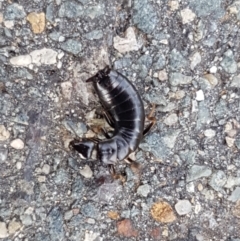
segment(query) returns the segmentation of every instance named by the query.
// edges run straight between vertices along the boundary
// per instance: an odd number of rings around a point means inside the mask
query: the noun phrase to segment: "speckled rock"
[[[147,197],[150,191],[150,186],[148,184],[144,184],[144,185],[139,186],[137,190],[137,193],[142,196],[145,197]]]
[[[18,139],[13,140],[10,144],[11,147],[15,149],[20,150],[24,148],[24,142],[22,140],[18,138]]]
[[[220,192],[225,193],[222,187],[224,186],[227,180],[226,174],[222,171],[220,170],[212,174],[212,176],[209,182],[209,185],[216,191]]]
[[[235,76],[231,82],[230,86],[232,87],[239,88],[240,88],[240,74],[236,76]]]
[[[62,17],[73,18],[81,17],[83,14],[83,9],[82,5],[77,3],[74,1],[67,1],[62,3],[60,8],[59,11],[59,17],[64,18]]]
[[[210,168],[206,166],[194,165],[189,169],[186,180],[188,182],[196,180],[203,177],[207,177],[211,175],[212,173],[212,172],[211,168]]]
[[[7,7],[4,13],[4,19],[7,20],[12,20],[23,19],[26,15],[25,11],[24,10],[23,6],[20,5],[16,3],[14,3],[8,6]]]
[[[223,61],[222,59],[221,65],[226,72],[229,73],[235,73],[237,70],[237,64],[234,59],[233,52],[233,51],[229,49],[230,50],[227,50],[224,54]]]
[[[83,167],[84,168],[80,170],[79,173],[86,178],[91,178],[93,176],[93,172],[92,171],[88,165],[86,165]]]
[[[240,199],[240,187],[236,187],[228,199],[230,201],[235,202]]]
[[[191,203],[187,200],[180,200],[175,204],[175,208],[178,214],[181,215],[185,215],[191,212],[192,208],[192,207]]]
[[[79,54],[80,53],[82,49],[82,45],[79,41],[72,39],[68,39],[67,41],[62,44],[61,45],[61,49],[63,49],[63,50],[75,55]]]
[[[92,218],[97,218],[99,214],[98,210],[97,209],[93,203],[87,203],[83,205],[82,204],[81,211],[81,212],[84,216]]]
[[[192,77],[184,75],[180,73],[171,73],[169,79],[169,81],[172,86],[185,85],[190,84],[192,81]]]
[[[157,14],[156,10],[149,1],[145,0],[134,0],[134,6],[133,19],[133,23],[137,25],[138,28],[147,33],[151,33],[154,29],[156,25],[158,22]]]
[[[10,133],[6,128],[4,125],[0,125],[0,141],[7,141],[5,140],[9,139],[10,135]]]
[[[64,222],[63,220],[63,216],[61,211],[59,207],[53,207],[49,213],[48,217],[49,225],[49,233],[52,241],[57,241],[66,239],[65,238],[65,232],[63,226]]]

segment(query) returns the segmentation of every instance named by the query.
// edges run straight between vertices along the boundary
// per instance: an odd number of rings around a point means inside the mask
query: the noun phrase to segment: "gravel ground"
[[[222,241],[240,241],[240,92],[240,0],[234,0],[131,0],[94,1],[78,0],[0,0],[0,210],[0,239],[6,241],[58,241],[62,240],[107,241],[129,240]],[[133,157],[142,167],[140,185],[136,187],[137,177],[128,165],[120,162],[116,170],[126,173],[127,181],[123,184],[118,180],[112,180],[106,167],[94,160],[82,160],[68,148],[68,142],[77,137],[93,137],[101,125],[106,125],[102,119],[99,101],[92,88],[85,80],[107,65],[124,74],[136,86],[144,101],[146,113],[150,112],[152,104],[156,104],[157,123],[140,145]]]

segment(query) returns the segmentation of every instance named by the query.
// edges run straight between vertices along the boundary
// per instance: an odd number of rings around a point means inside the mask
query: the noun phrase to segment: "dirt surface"
[[[0,240],[9,241],[66,241],[78,240],[91,241],[145,240],[206,241],[240,241],[240,46],[240,1],[208,0],[179,1],[175,0],[122,0],[118,1],[54,0],[18,0],[14,1],[0,0]],[[132,156],[141,167],[141,180],[124,161],[115,166],[117,171],[126,175],[126,181],[123,185],[120,180],[113,180],[107,167],[96,160],[83,160],[67,146],[75,138],[98,136],[104,138],[98,130],[103,126],[110,131],[109,127],[103,119],[101,106],[91,84],[84,81],[107,65],[125,75],[135,86],[143,99],[146,114],[150,113],[153,104],[157,105],[155,115],[157,123]]]

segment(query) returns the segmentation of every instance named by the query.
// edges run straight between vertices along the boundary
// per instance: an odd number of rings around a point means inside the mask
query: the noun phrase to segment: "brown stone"
[[[235,206],[232,211],[233,215],[237,217],[238,218],[240,218],[240,200],[238,200]]]
[[[150,235],[153,239],[154,240],[160,240],[161,232],[161,231],[160,227],[155,227],[154,229],[150,230],[149,235],[150,233]]]
[[[151,214],[154,219],[159,222],[168,223],[172,222],[176,220],[176,217],[171,206],[166,202],[162,201],[155,203],[152,206],[151,210]]]
[[[44,31],[45,27],[45,13],[39,13],[33,12],[29,14],[28,13],[27,19],[30,23],[32,28],[32,31],[37,34],[42,33]]]
[[[130,219],[125,219],[117,222],[117,226],[118,234],[122,236],[129,237],[136,237],[138,234],[137,229],[136,231],[133,227]]]
[[[119,212],[113,211],[109,211],[107,214],[107,216],[111,219],[116,220],[120,218],[119,214],[117,213]]]

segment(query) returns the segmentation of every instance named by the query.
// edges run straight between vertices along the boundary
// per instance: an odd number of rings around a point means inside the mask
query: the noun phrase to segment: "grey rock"
[[[98,4],[95,6],[90,6],[86,9],[85,9],[83,13],[85,17],[90,17],[92,19],[96,18],[104,14],[105,13],[105,9],[104,5]]]
[[[168,147],[173,147],[175,144],[175,142],[179,133],[178,131],[172,131],[172,130],[167,132],[159,134],[160,133],[154,133],[150,135],[147,136],[144,141],[140,144],[140,148],[144,150],[144,151],[148,151],[152,153],[155,157],[162,159],[166,158],[171,152],[171,149]]]
[[[55,31],[54,31],[50,33],[49,36],[52,40],[57,41],[59,41],[59,39],[62,35],[62,33]]]
[[[142,185],[138,187],[137,192],[138,194],[144,197],[147,197],[150,191],[151,187],[147,184],[143,185]]]
[[[4,13],[4,19],[6,20],[10,20],[23,19],[26,15],[26,14],[22,6],[16,3],[14,3],[8,6],[7,7]]]
[[[78,171],[79,171],[79,164],[77,160],[70,157],[69,159],[68,157],[68,166],[72,168],[73,170]]]
[[[78,177],[74,180],[73,181],[71,189],[72,193],[71,196],[74,198],[79,199],[77,198],[81,197],[82,194],[84,189],[84,185],[81,177],[80,176],[76,176]]]
[[[232,188],[232,187],[240,185],[240,177],[236,177],[230,176],[227,178],[226,184],[223,186],[226,188]]]
[[[177,138],[180,132],[180,130],[172,130],[168,132],[163,136],[163,142],[167,147],[171,149],[174,148]]]
[[[73,212],[74,211],[70,210],[64,213],[64,220],[70,220],[73,216]]]
[[[83,15],[83,7],[79,4],[74,1],[67,1],[62,4],[59,10],[59,17],[75,18],[80,17]]]
[[[192,164],[196,162],[195,161],[196,152],[192,150],[183,150],[185,151],[180,151],[180,156],[183,161],[188,164]]]
[[[59,169],[56,174],[54,178],[55,183],[59,185],[61,185],[59,184],[63,185],[67,183],[68,183],[68,175],[67,171],[63,169]]]
[[[160,70],[164,68],[166,63],[166,59],[164,55],[161,54],[160,56],[159,54],[157,55],[158,57],[157,61],[153,64],[153,69],[156,70]]]
[[[236,76],[235,76],[232,81],[230,85],[232,87],[236,88],[240,88],[240,74]]]
[[[239,151],[240,149],[240,135],[238,136],[237,137],[235,141],[235,144]]]
[[[153,61],[151,56],[149,55],[143,55],[137,60],[139,61],[137,61],[140,66],[139,73],[139,77],[141,78],[145,78],[148,74],[149,69],[152,64],[152,60]]]
[[[223,0],[204,0],[200,1],[196,0],[193,0],[189,2],[189,6],[196,14],[197,12],[198,17],[205,17],[210,16],[215,19],[217,19],[223,16],[224,15],[224,11],[222,5],[224,2]]]
[[[165,124],[170,126],[176,124],[178,122],[178,118],[177,114],[173,113],[169,115],[164,121]]]
[[[192,77],[184,75],[180,73],[176,73],[176,72],[174,73],[170,73],[169,81],[172,86],[184,85],[189,84],[192,82]]]
[[[61,45],[61,49],[62,49],[72,54],[76,55],[80,53],[82,49],[82,45],[81,42],[78,41],[73,39],[68,39],[67,41],[62,44]]]
[[[89,203],[82,205],[81,210],[81,212],[84,216],[92,218],[97,218],[99,214],[98,210],[97,209],[93,204],[94,203],[90,203],[89,201]]]
[[[237,70],[237,64],[235,60],[234,59],[233,53],[232,50],[228,49],[224,54],[223,60],[220,62],[222,63],[220,63],[223,68],[227,73],[231,73],[231,74],[236,72]]]
[[[133,15],[133,23],[136,24],[138,28],[145,32],[149,34],[154,30],[158,22],[158,19],[156,10],[151,3],[147,0],[134,0]]]
[[[8,78],[8,73],[5,68],[3,64],[3,63],[0,62],[0,75],[1,81],[6,81]]]
[[[155,103],[153,104],[165,106],[167,105],[167,100],[166,98],[161,91],[159,91],[157,90],[153,89],[151,90],[147,93],[146,94],[146,99],[151,103]]]
[[[103,38],[103,34],[102,30],[94,30],[84,35],[85,37],[86,38],[90,40],[97,40]]]
[[[213,112],[216,118],[216,119],[220,119],[223,118],[223,117],[228,115],[229,111],[228,105],[226,101],[227,100],[220,99],[220,100],[216,105],[214,112]]]
[[[175,204],[175,208],[178,214],[181,215],[185,215],[191,212],[192,208],[192,207],[191,203],[187,200],[180,200]]]
[[[212,120],[212,119],[209,109],[209,105],[204,101],[203,101],[198,104],[199,111],[198,109],[197,125],[196,127],[198,131],[199,130],[200,130],[204,124],[209,124]]]
[[[216,191],[220,192],[224,194],[225,192],[222,187],[224,186],[227,180],[227,178],[224,172],[220,170],[214,173],[213,174],[209,182],[209,185]]]
[[[25,68],[18,68],[16,73],[13,74],[9,77],[11,78],[15,78],[13,79],[19,78],[25,80],[23,79],[31,80],[33,79],[33,75]]]
[[[89,2],[89,0],[76,0],[79,2],[83,4],[83,5],[87,5]]]
[[[131,62],[131,59],[126,57],[122,57],[124,58],[121,58],[115,61],[114,64],[114,69],[122,69],[128,66],[130,66]]]
[[[169,61],[171,70],[175,71],[179,71],[182,68],[187,66],[188,64],[188,60],[184,57],[183,56],[180,52],[175,49],[173,49],[170,54],[170,59]]]
[[[54,3],[51,3],[47,6],[46,11],[46,18],[49,22],[53,23],[56,16],[55,17],[56,13],[55,15],[56,12],[55,5]]]
[[[189,182],[196,180],[203,177],[207,177],[211,175],[212,173],[212,169],[207,166],[193,165],[188,171],[186,181]]]
[[[231,195],[228,199],[230,201],[235,202],[239,200],[240,198],[240,187],[236,187],[234,191],[233,191]]]
[[[63,220],[63,216],[59,207],[53,207],[48,216],[49,224],[49,234],[51,238],[52,241],[57,241],[66,239],[65,238],[65,232],[63,226],[64,222]]]
[[[203,41],[203,44],[209,47],[211,47],[215,44],[217,40],[215,36],[210,36],[210,37]]]
[[[157,107],[157,111],[164,112],[165,113],[166,112],[170,112],[175,109],[176,109],[176,104],[172,102],[170,102],[165,106],[159,106]]]
[[[8,154],[8,149],[4,148],[5,147],[0,146],[0,163],[2,163],[6,161]]]
[[[87,132],[87,128],[86,124],[80,121],[76,122],[74,122],[71,120],[64,120],[63,123],[66,128],[67,129],[71,132],[75,133],[79,136],[81,136]]]
[[[20,220],[21,219],[23,225],[27,226],[31,226],[33,223],[33,221],[31,215],[27,214],[24,214],[20,216]]]

